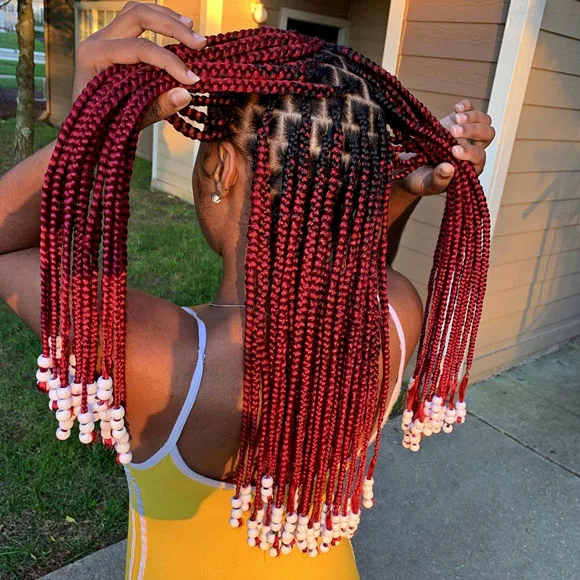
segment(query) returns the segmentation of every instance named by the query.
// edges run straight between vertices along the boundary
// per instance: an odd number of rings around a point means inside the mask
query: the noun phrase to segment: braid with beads
[[[389,317],[387,267],[388,207],[391,184],[425,164],[452,163],[457,170],[447,190],[445,212],[435,252],[416,367],[403,412],[403,446],[416,451],[423,436],[450,430],[465,419],[465,395],[482,308],[489,257],[490,223],[484,194],[471,164],[452,158],[453,137],[393,76],[353,50],[289,31],[263,28],[211,36],[205,49],[196,52],[178,44],[170,47],[202,80],[192,89],[192,103],[168,121],[185,136],[207,142],[231,139],[249,156],[253,168],[245,270],[246,306],[242,424],[230,523],[234,528],[246,524],[249,544],[269,551],[272,557],[299,549],[314,556],[354,534],[359,524],[361,507],[373,506],[373,475],[380,447],[382,426],[393,393],[389,379]],[[99,439],[116,450],[119,463],[131,462],[131,443],[125,420],[125,377],[127,250],[130,179],[141,121],[154,98],[179,84],[163,71],[147,65],[113,66],[95,77],[80,95],[63,125],[44,181],[41,210],[41,302],[42,354],[38,357],[37,386],[47,393],[59,424],[56,437],[67,440],[77,420],[82,443]],[[101,373],[96,374],[99,342],[102,350]],[[400,152],[415,154],[402,160]]]

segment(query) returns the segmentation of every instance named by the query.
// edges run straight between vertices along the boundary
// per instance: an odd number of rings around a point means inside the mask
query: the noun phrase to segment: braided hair
[[[389,193],[393,182],[425,164],[452,163],[456,170],[447,192],[445,211],[434,256],[418,356],[403,415],[404,446],[416,451],[423,436],[450,430],[465,419],[465,394],[482,308],[489,257],[490,223],[484,195],[472,164],[454,159],[450,150],[456,142],[427,109],[390,74],[352,49],[284,30],[259,28],[209,37],[206,48],[197,52],[179,44],[169,48],[202,78],[192,91],[192,103],[168,122],[189,138],[212,142],[230,138],[243,148],[253,165],[245,269],[246,306],[242,424],[230,525],[247,525],[248,544],[269,550],[272,556],[288,553],[295,547],[314,556],[356,532],[362,507],[373,506],[373,475],[381,443],[381,429],[390,398],[387,255]],[[131,462],[130,439],[125,422],[125,377],[127,242],[130,179],[141,121],[154,98],[180,84],[163,71],[147,65],[113,66],[94,78],[76,101],[61,130],[44,182],[41,213],[41,307],[42,347],[37,374],[39,389],[47,391],[59,425],[56,437],[67,439],[77,419],[83,444],[97,440],[97,420],[102,441],[116,450],[119,463]],[[99,335],[102,349],[101,369],[97,372]]]

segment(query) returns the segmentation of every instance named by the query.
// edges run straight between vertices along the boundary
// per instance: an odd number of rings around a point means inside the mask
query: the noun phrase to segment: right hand
[[[106,27],[93,34],[80,44],[77,51],[73,95],[74,101],[92,78],[112,65],[144,63],[163,69],[182,84],[192,85],[199,81],[199,77],[192,71],[172,52],[140,36],[147,30],[173,38],[192,49],[202,49],[206,43],[206,38],[192,30],[192,20],[181,15],[168,8],[158,5],[130,1],[123,8],[113,21]],[[161,95],[153,102],[143,121],[142,128],[168,117],[188,105],[192,97],[185,88],[175,88]]]

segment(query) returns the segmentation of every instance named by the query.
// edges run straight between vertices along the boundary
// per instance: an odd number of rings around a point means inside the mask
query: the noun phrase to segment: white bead
[[[259,532],[258,529],[254,528],[250,528],[252,529],[248,529],[247,533],[248,537],[255,538],[259,536]]]
[[[50,411],[53,411],[53,402],[55,401],[49,400],[48,403],[48,407]]]
[[[108,390],[112,388],[112,379],[111,377],[107,378],[105,378],[102,376],[100,376],[97,381],[98,388],[100,389],[104,389]]]
[[[410,441],[406,440],[403,440],[402,445],[404,448],[409,449],[411,445]]]
[[[93,421],[89,423],[85,424],[80,424],[79,427],[79,431],[82,433],[92,433],[94,430],[95,425]]]
[[[102,401],[107,401],[113,398],[112,391],[109,390],[99,389],[98,390],[96,395],[98,399]]]
[[[71,390],[73,395],[81,395],[82,391],[82,385],[83,384],[74,382],[72,383],[71,384]]]
[[[444,423],[446,424],[443,424],[442,428],[445,433],[451,433],[453,430],[453,425],[449,423]]]
[[[272,522],[271,525],[271,527],[274,532],[278,532],[281,530],[282,526],[281,522]]]
[[[37,360],[37,364],[39,368],[47,369],[52,368],[53,365],[52,360],[50,357],[46,357],[42,354],[38,356]]]
[[[110,424],[112,429],[115,430],[123,428],[125,425],[124,419],[117,420],[112,418],[111,417]]]
[[[56,390],[58,399],[67,399],[71,397],[71,388],[67,386],[68,387],[58,387]]]
[[[128,443],[116,443],[115,448],[118,454],[119,453],[126,453],[130,451],[130,443],[126,442]]]
[[[59,427],[56,431],[56,438],[63,441],[69,438],[71,433],[70,430],[64,430]]]
[[[280,549],[282,554],[287,555],[291,553],[292,549],[292,547],[286,544],[282,544]]]
[[[423,431],[423,435],[427,436],[431,436],[433,433],[432,429],[429,427],[425,427]]]
[[[298,521],[298,515],[295,513],[291,513],[286,515],[286,521],[291,523],[294,524]]]
[[[419,434],[412,434],[410,438],[411,444],[415,443],[419,443],[421,440],[421,435]]]
[[[269,555],[272,557],[277,557],[278,555],[278,551],[276,548],[272,547],[269,550]]]
[[[64,410],[58,409],[55,414],[57,421],[65,421],[69,420],[72,416],[70,409],[62,409]]]
[[[237,519],[242,518],[243,513],[241,509],[242,508],[232,508],[231,513],[231,517]]]
[[[271,517],[271,521],[274,523],[281,523],[282,521],[282,515],[278,514],[272,514]]]
[[[70,399],[59,399],[57,403],[60,410],[65,410],[69,409],[73,406],[72,403],[72,399],[68,398]]]
[[[63,430],[71,430],[74,425],[74,421],[73,419],[69,419],[71,420],[59,421],[59,427]]]
[[[251,485],[246,485],[248,486],[242,486],[240,491],[242,496],[248,495],[246,496],[251,496],[252,489]]]
[[[309,516],[305,515],[300,515],[298,518],[298,525],[301,526],[307,526],[309,521]]]
[[[372,478],[365,478],[363,481],[363,487],[368,486],[372,487],[374,484],[374,478],[370,477]]]
[[[369,500],[373,499],[374,496],[372,490],[364,490],[363,493],[363,497],[365,500]],[[345,522],[346,525],[349,522]]]
[[[281,535],[281,538],[282,542],[289,544],[290,544],[293,538],[294,538],[293,534],[286,530],[284,530]]]
[[[301,531],[296,531],[294,535],[297,541],[304,541],[306,538],[306,533]]]
[[[265,550],[263,551],[269,550],[270,547],[267,541],[260,541],[260,542],[259,546],[261,550]]]
[[[372,508],[374,504],[372,499],[364,499],[363,502],[363,506],[368,509]]]
[[[297,541],[297,544],[296,544],[300,550],[305,551],[303,550],[307,549],[307,542],[304,540],[300,541]]]
[[[254,547],[258,544],[257,543],[255,538],[249,538],[248,537],[247,542],[250,547]]]
[[[231,498],[231,505],[232,507],[237,509],[242,507],[242,502],[241,498],[235,496]]]
[[[97,388],[97,384],[95,383],[91,383],[86,385],[87,393],[89,395],[96,395],[98,389]]]
[[[405,423],[411,423],[413,416],[413,411],[411,410],[405,409],[404,413],[403,411],[402,421]]]
[[[313,558],[317,556],[318,554],[318,552],[316,548],[309,550],[309,556]]]
[[[433,427],[433,434],[437,434],[441,432],[441,425],[438,425]]]
[[[80,408],[82,401],[82,399],[81,395],[73,395],[71,399],[73,407],[73,408],[77,409]]]
[[[51,373],[49,370],[43,371],[42,372],[40,369],[36,371],[36,378],[38,382],[48,382],[51,377]]]
[[[464,401],[458,401],[454,404],[458,411],[459,410],[466,410],[466,402]]]
[[[121,406],[117,407],[113,407],[111,410],[111,417],[116,420],[119,420],[124,418],[125,414],[125,409]]]
[[[50,378],[48,381],[48,387],[51,389],[55,390],[61,386],[60,383],[60,378],[58,377],[54,377],[56,378]]]
[[[433,404],[438,405],[442,405],[443,403],[443,398],[439,396],[434,396],[432,400]]]
[[[262,488],[271,488],[273,485],[273,478],[270,476],[263,476],[261,482]]]
[[[273,545],[276,539],[277,534],[275,532],[271,531],[267,533],[267,540],[270,545]]]
[[[93,441],[93,437],[91,433],[85,433],[81,432],[80,434],[79,432],[79,440],[84,444],[88,444],[92,442]]]
[[[282,507],[273,506],[272,511],[272,516],[278,516],[282,517],[282,516],[284,512],[284,508]]]
[[[130,452],[126,452],[124,453],[120,453],[117,457],[119,463],[123,465],[129,464],[132,460],[132,453]]]
[[[76,357],[74,353],[71,353],[69,357],[69,364],[73,366],[73,367],[76,366]]]
[[[107,404],[97,400],[93,406],[93,410],[99,413],[99,416],[100,420],[103,420],[103,416],[108,409],[108,408]],[[111,419],[110,418],[110,414],[109,417],[107,420]]]
[[[411,451],[415,452],[419,451],[420,448],[420,444],[418,443],[412,443],[410,447]]]
[[[128,433],[125,427],[120,428],[122,429],[112,430],[112,435],[114,439],[119,440],[123,438]]]
[[[87,403],[90,408],[91,408],[91,412],[93,410],[92,408],[96,401],[96,399],[95,395],[87,395]]]
[[[247,525],[248,529],[257,529],[259,524],[258,523],[256,520],[250,519],[247,521]]]
[[[328,553],[330,549],[330,546],[327,544],[329,543],[321,543],[319,547],[321,553]]]
[[[232,528],[238,528],[240,525],[240,523],[238,519],[236,518],[230,518],[229,521],[229,523]]]
[[[86,412],[84,413],[79,413],[78,418],[80,424],[88,424],[88,423],[92,422],[93,418],[92,412]]]

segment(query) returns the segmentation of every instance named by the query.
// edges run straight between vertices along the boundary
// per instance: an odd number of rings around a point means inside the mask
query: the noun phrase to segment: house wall
[[[157,123],[156,130],[153,136],[157,153],[157,157],[153,171],[152,187],[177,196],[192,202],[193,196],[191,182],[195,145],[193,141],[177,132],[171,125],[165,122]],[[195,29],[199,30],[201,18],[200,7],[200,0],[164,0],[163,5],[193,19]],[[157,39],[163,44],[176,41],[161,36]]]
[[[353,48],[380,65],[382,60],[390,4],[390,0],[358,0],[352,2],[352,7],[350,16],[351,24],[348,44]]]
[[[67,0],[45,0],[45,36],[47,80],[46,79],[47,93],[48,121],[56,125],[60,125],[68,114],[72,103],[72,95],[74,71],[74,54],[75,50],[74,31],[74,9],[72,3]]]
[[[399,65],[398,76],[402,83],[440,118],[452,112],[454,104],[467,96],[478,109],[486,110],[492,86],[510,0],[464,0],[460,3],[453,0],[408,0]],[[404,231],[394,267],[413,281],[424,303],[427,293],[427,284],[432,264],[432,258],[444,209],[445,199],[444,195],[422,199]]]
[[[557,345],[580,333],[580,19],[580,3],[575,0],[547,0],[499,214],[494,234],[488,289],[473,370],[475,378],[495,373]]]

